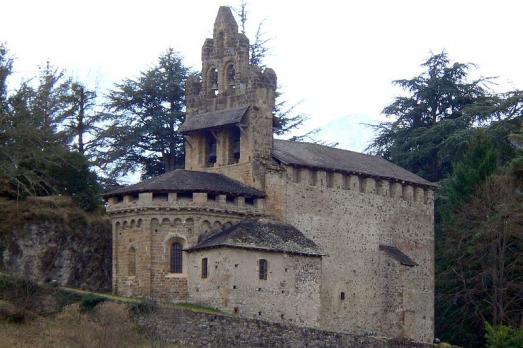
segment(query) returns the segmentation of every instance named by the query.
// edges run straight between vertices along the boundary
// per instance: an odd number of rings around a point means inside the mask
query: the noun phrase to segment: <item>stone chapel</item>
[[[406,338],[422,342],[432,342],[434,326],[434,184],[381,158],[316,144],[273,139],[273,108],[275,103],[276,75],[272,69],[249,65],[249,42],[246,36],[238,31],[238,26],[229,7],[220,7],[214,26],[213,36],[203,43],[201,79],[191,78],[186,85],[187,118],[179,130],[185,137],[185,167],[136,184],[120,188],[106,194],[108,213],[112,219],[113,242],[113,291],[118,295],[156,298],[164,301],[187,302],[213,307],[231,315],[350,333]]]

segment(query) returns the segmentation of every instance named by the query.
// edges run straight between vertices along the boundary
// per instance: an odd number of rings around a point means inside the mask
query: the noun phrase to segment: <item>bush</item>
[[[66,306],[70,305],[74,303],[77,303],[82,301],[82,295],[79,294],[74,292],[63,290],[59,290],[55,293],[54,297],[56,301],[57,305],[59,309],[63,309]]]
[[[486,336],[485,334],[487,348],[523,348],[523,330],[516,329],[509,326],[501,325],[493,326],[486,322]]]
[[[84,312],[88,311],[92,311],[98,304],[107,300],[105,297],[99,296],[92,294],[85,294],[87,295],[83,295],[80,304],[80,309]]]
[[[133,302],[130,306],[131,311],[136,315],[150,314],[151,313],[157,308],[157,306],[156,302],[152,299],[146,298],[140,302],[134,303]]]

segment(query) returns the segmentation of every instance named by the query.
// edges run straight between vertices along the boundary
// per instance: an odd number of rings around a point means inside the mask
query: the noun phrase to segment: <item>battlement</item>
[[[264,199],[240,196],[234,196],[222,194],[214,194],[203,192],[145,192],[137,194],[128,194],[110,197],[107,203],[107,210],[108,214],[116,214],[130,211],[151,209],[160,210],[198,210],[235,213],[243,215],[261,215],[264,208]]]
[[[303,167],[286,166],[286,172],[287,182],[300,185],[305,185],[336,190],[348,190],[368,194],[372,194],[419,203],[430,205],[434,204],[434,189],[402,181],[373,177],[366,175],[361,175],[354,173],[346,173],[333,171],[329,171]]]

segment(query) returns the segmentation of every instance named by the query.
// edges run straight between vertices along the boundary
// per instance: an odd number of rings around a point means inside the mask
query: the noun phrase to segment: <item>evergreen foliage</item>
[[[519,348],[523,347],[523,330],[513,328],[509,326],[501,325],[497,326],[493,326],[486,322],[486,348]]]
[[[104,117],[109,123],[108,127],[99,135],[104,143],[104,147],[99,154],[100,163],[111,177],[117,177],[134,171],[137,167],[141,169],[142,178],[152,177],[174,169],[184,167],[184,138],[177,130],[185,118],[185,83],[190,71],[184,64],[181,56],[171,48],[159,57],[156,65],[141,73],[137,79],[126,79],[117,85],[109,94]]]

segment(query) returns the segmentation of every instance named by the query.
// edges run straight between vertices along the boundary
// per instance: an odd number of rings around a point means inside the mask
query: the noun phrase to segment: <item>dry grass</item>
[[[60,313],[52,317],[44,317],[38,316],[33,319],[22,324],[16,324],[0,323],[0,348],[24,347],[83,348],[108,348],[131,347],[176,347],[171,345],[164,345],[159,342],[152,341],[142,334],[131,319],[128,306],[124,304],[112,302],[103,302],[95,307],[92,312],[82,312],[78,304],[69,305]]]

